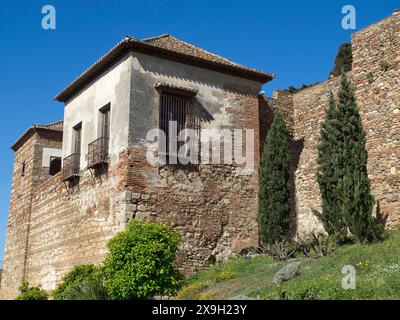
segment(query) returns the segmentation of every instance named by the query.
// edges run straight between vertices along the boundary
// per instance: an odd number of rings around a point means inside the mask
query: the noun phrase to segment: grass
[[[227,262],[211,266],[207,271],[196,274],[187,280],[186,285],[174,299],[206,300],[211,299],[233,299],[244,296],[256,299],[285,299],[308,300],[321,299],[325,300],[334,299],[400,299],[400,230],[390,232],[385,240],[379,243],[346,245],[339,248],[329,256],[318,258],[295,258],[285,262],[273,260],[270,256],[262,255],[252,259],[238,258],[231,259]],[[272,282],[273,275],[286,264],[295,261],[301,261],[300,274],[287,282],[277,285]],[[342,288],[342,268],[345,264],[355,266],[356,274],[356,289],[350,289],[346,290]]]

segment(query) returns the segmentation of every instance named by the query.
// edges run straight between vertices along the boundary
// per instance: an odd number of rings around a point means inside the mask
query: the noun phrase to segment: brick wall
[[[34,196],[34,188],[48,178],[48,173],[41,167],[42,161],[42,153],[43,147],[57,148],[61,148],[61,142],[50,135],[40,135],[35,132],[23,146],[16,151],[15,156],[12,183],[12,189],[8,219],[7,232],[7,238],[5,250],[2,283],[2,291],[15,296],[16,290],[23,279],[26,272],[27,264],[27,249],[29,245],[29,241],[32,200]],[[25,166],[25,174],[22,176],[23,166]]]
[[[159,168],[149,165],[146,159],[146,147],[138,146],[130,149],[127,155],[130,166],[126,184],[129,191],[128,217],[153,221],[161,221],[179,230],[184,237],[185,242],[179,254],[178,265],[184,272],[189,273],[203,268],[211,261],[224,259],[233,253],[239,253],[242,249],[258,245],[257,203],[258,177],[258,165],[245,176],[241,167],[233,165],[201,165],[195,168],[185,169],[174,167],[163,167]],[[258,98],[242,97],[233,104],[229,112],[235,115],[235,122],[231,127],[238,128],[251,128],[255,129],[256,155],[255,163],[259,163],[258,110]]]
[[[1,290],[4,298],[13,298],[17,293],[17,289],[24,277],[32,285],[38,285],[47,290],[53,290],[64,274],[77,264],[86,263],[96,263],[102,260],[106,252],[106,243],[117,231],[122,229],[126,221],[125,212],[125,195],[123,182],[126,175],[123,166],[119,164],[109,169],[108,173],[97,176],[86,170],[82,174],[79,185],[73,188],[67,188],[61,179],[61,173],[33,188],[28,196],[19,196],[14,199],[14,191],[12,198],[9,214],[9,219],[4,266],[4,271]],[[20,158],[29,158],[31,154],[24,149],[31,149],[32,143],[27,142],[16,154],[16,164]],[[18,164],[14,180],[18,181]]]
[[[40,285],[47,290],[53,290],[67,271],[77,264],[100,262],[106,253],[106,243],[118,230],[122,230],[128,220],[133,218],[164,222],[180,231],[185,239],[176,264],[185,274],[204,268],[210,261],[226,259],[231,253],[239,253],[242,249],[258,245],[257,205],[258,166],[248,171],[237,165],[201,165],[193,170],[171,167],[160,168],[151,166],[146,159],[147,146],[139,144],[123,151],[118,156],[119,160],[110,167],[107,173],[97,176],[84,168],[78,185],[72,188],[66,188],[59,173],[47,181],[45,169],[41,168],[41,151],[44,146],[57,148],[54,144],[35,136],[16,152],[12,199],[9,215],[9,222],[2,288],[2,294],[9,298],[14,297],[23,277],[33,285]],[[259,163],[259,101],[257,95],[229,93],[232,101],[226,111],[226,118],[233,119],[229,127],[226,123],[225,128],[246,128],[254,130],[255,163]],[[29,192],[17,197],[18,177],[21,161],[27,161],[27,180],[30,184]],[[247,147],[243,139],[243,151]]]

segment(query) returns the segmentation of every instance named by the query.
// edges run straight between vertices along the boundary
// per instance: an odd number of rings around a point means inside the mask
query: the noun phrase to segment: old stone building
[[[233,163],[159,166],[150,164],[146,157],[148,148],[155,146],[146,139],[147,132],[162,125],[167,120],[176,120],[181,127],[190,123],[197,132],[204,129],[247,129],[253,131],[254,163],[259,160],[259,92],[263,84],[271,80],[273,75],[244,67],[168,35],[142,40],[126,37],[57,96],[56,100],[65,103],[64,121],[45,126],[33,126],[12,146],[15,153],[14,173],[1,289],[6,296],[13,297],[23,278],[48,290],[54,289],[64,273],[79,263],[94,263],[102,260],[106,252],[106,242],[132,218],[162,221],[179,230],[185,238],[177,263],[185,273],[204,267],[211,260],[223,258],[246,247],[258,245],[257,206],[257,166],[249,168]],[[246,139],[239,147],[247,151]],[[62,157],[62,170],[56,173]],[[220,137],[210,137],[220,143]]]
[[[164,222],[180,231],[185,239],[177,263],[186,273],[202,268],[210,262],[258,245],[257,201],[259,153],[275,111],[285,113],[291,134],[292,176],[292,217],[293,233],[303,233],[321,227],[311,211],[320,207],[320,196],[314,175],[316,166],[316,145],[318,141],[319,124],[323,119],[330,90],[337,91],[339,79],[335,78],[296,93],[276,92],[271,99],[259,95],[262,85],[273,79],[273,75],[244,67],[168,35],[141,40],[129,37],[124,39],[55,97],[65,104],[64,122],[33,126],[12,146],[15,156],[3,273],[0,291],[3,297],[14,297],[23,278],[48,290],[53,290],[65,273],[78,263],[98,263],[106,253],[106,242],[132,218]],[[374,195],[390,225],[398,224],[400,217],[400,75],[400,14],[395,14],[352,35],[353,69],[349,73],[354,85],[368,140],[369,170]],[[194,128],[196,133],[206,129],[245,129],[254,133],[251,140],[243,139],[240,152],[252,145],[253,167],[235,163],[184,165],[156,165],[148,163],[147,150],[157,148],[157,143],[148,141],[147,134],[153,128],[163,128],[167,120],[175,119],[182,128]],[[220,136],[211,137],[219,144]]]

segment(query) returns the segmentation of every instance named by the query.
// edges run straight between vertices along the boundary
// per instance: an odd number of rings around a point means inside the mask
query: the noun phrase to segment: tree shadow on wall
[[[296,201],[296,193],[297,195],[296,186],[296,171],[297,171],[301,154],[304,148],[304,138],[297,140],[293,139],[293,137],[290,137],[289,140],[290,168],[289,175],[290,190],[291,194],[290,199],[290,216],[289,237],[292,238],[296,235],[297,231],[298,223],[298,218],[297,220],[298,215]]]

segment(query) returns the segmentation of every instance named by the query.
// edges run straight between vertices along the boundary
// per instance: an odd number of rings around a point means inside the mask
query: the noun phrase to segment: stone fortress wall
[[[382,214],[388,216],[388,226],[400,225],[400,12],[395,14],[361,30],[352,35],[352,44],[353,62],[352,69],[348,74],[354,86],[359,109],[367,136],[367,148],[369,156],[368,169],[373,194]],[[292,94],[286,91],[277,91],[268,102],[274,109],[280,110],[287,115],[288,123],[292,135],[291,148],[293,161],[292,166],[292,185],[294,189],[293,210],[292,214],[295,219],[297,233],[305,233],[322,227],[312,212],[312,209],[320,209],[320,195],[318,185],[315,178],[317,153],[316,148],[319,137],[320,124],[324,118],[324,109],[328,104],[330,90],[337,94],[340,83],[340,77],[334,77],[326,81]]]

